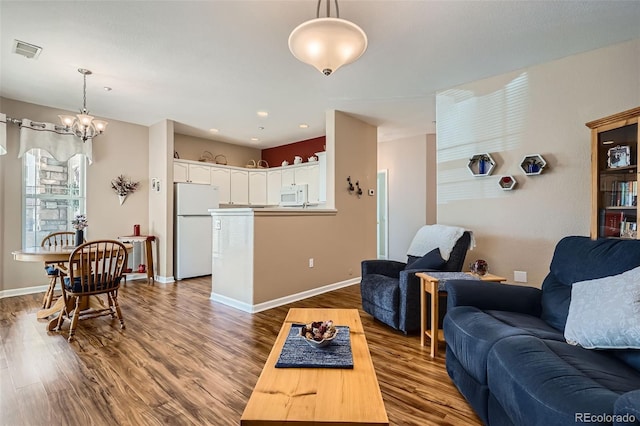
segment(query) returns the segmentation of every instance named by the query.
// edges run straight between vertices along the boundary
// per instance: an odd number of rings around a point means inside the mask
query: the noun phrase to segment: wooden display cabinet
[[[640,116],[640,107],[586,123],[591,130],[591,170],[592,180],[591,225],[590,234],[592,239],[601,238],[614,238],[637,239],[638,201],[638,170],[639,158],[638,142],[640,138],[639,120]]]

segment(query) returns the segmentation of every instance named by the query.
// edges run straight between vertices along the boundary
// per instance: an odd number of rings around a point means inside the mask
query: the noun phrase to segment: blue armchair
[[[366,260],[361,262],[361,282],[360,286],[363,310],[375,318],[397,330],[407,333],[420,329],[420,280],[415,276],[416,272],[432,271],[453,272],[458,272],[462,270],[467,251],[471,244],[471,235],[470,231],[464,231],[455,243],[446,261],[441,261],[439,268],[414,268],[412,264],[421,257],[408,254],[407,263],[389,260]],[[446,313],[446,309],[441,309],[441,317]],[[446,305],[443,300],[442,306]]]

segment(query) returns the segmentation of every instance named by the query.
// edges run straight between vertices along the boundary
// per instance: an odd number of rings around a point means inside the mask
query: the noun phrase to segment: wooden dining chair
[[[59,317],[56,330],[60,330],[65,318],[69,318],[71,322],[68,340],[73,341],[79,319],[89,319],[104,315],[110,315],[114,318],[119,318],[121,329],[125,328],[124,322],[117,298],[119,289],[123,276],[123,271],[127,264],[127,250],[124,244],[115,240],[94,240],[82,244],[73,250],[69,258],[67,275],[63,278],[62,293],[65,303],[64,311]],[[98,304],[91,298],[104,293],[107,297],[107,306],[100,300]]]
[[[49,285],[43,299],[42,308],[47,309],[51,307],[54,297],[55,289],[57,282],[64,274],[66,270],[64,262],[44,262],[44,267],[49,279]],[[75,245],[75,233],[70,231],[53,232],[42,239],[41,244],[42,247],[69,246]]]

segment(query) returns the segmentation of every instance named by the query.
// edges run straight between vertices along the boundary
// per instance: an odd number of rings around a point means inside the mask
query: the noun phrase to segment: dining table
[[[73,251],[76,247],[74,246],[48,246],[44,247],[40,246],[34,247],[30,247],[14,251],[12,253],[14,260],[25,262],[40,262],[50,264],[56,264],[64,265],[68,264],[70,256]],[[39,310],[36,315],[37,319],[42,319],[50,317],[58,313],[60,316],[64,311],[64,301],[61,296],[51,307]],[[96,296],[83,298],[84,309],[105,309],[104,301]],[[47,330],[52,331],[56,326],[59,318],[56,316],[48,322]],[[129,243],[123,243],[129,253],[133,249],[133,245]],[[73,306],[69,306],[68,311],[72,310]]]

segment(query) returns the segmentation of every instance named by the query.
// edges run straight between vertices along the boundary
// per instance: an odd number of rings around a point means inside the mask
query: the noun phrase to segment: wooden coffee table
[[[357,309],[313,309],[291,308],[283,324],[270,354],[241,418],[241,425],[278,425],[293,423],[297,426],[308,425],[388,425],[389,423],[361,322]],[[336,326],[349,326],[354,369],[318,368],[274,368],[292,324],[301,324],[323,320],[332,320]]]
[[[436,359],[438,352],[438,341],[444,342],[444,332],[438,327],[439,319],[439,296],[448,294],[444,291],[438,291],[439,279],[429,275],[427,272],[420,272],[415,274],[421,279],[421,345],[425,347],[425,336],[430,338],[430,356]],[[489,282],[505,282],[506,278],[488,273],[482,276],[474,275],[482,281]],[[429,307],[431,328],[427,328],[427,294],[430,294],[430,305]],[[467,274],[472,275],[472,273]]]

